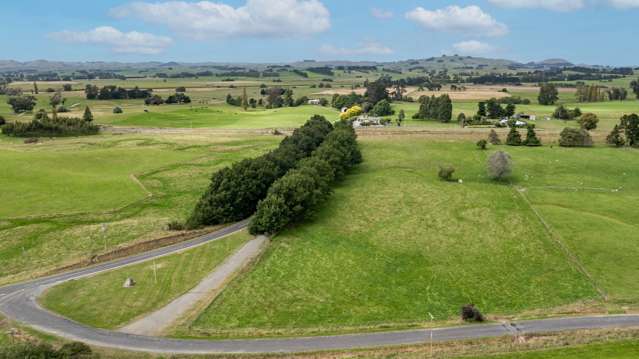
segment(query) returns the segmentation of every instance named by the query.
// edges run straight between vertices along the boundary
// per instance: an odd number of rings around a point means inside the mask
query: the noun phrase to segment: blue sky
[[[6,2],[0,15],[3,28],[0,32],[1,58],[21,61],[39,59],[78,61],[145,61],[284,62],[305,59],[394,60],[435,56],[454,53],[528,61],[561,57],[577,63],[616,65],[639,65],[636,22],[639,17],[639,0],[392,0],[246,0],[182,1],[66,0],[62,2],[23,0]]]

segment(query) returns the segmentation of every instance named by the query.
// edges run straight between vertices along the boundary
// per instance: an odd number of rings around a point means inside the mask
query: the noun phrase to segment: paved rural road
[[[218,239],[246,227],[248,221],[243,221],[214,233],[209,234],[197,239],[96,266],[0,288],[0,312],[9,318],[48,333],[98,346],[128,350],[158,353],[194,354],[217,353],[258,353],[301,352],[347,349],[412,344],[429,342],[432,330],[425,329],[345,335],[275,339],[208,340],[185,340],[143,336],[92,328],[80,324],[52,313],[40,307],[36,300],[42,292],[53,285],[138,263],[177,252]],[[519,321],[512,323],[463,326],[433,329],[432,336],[434,342],[444,341],[580,329],[618,328],[639,326],[639,315],[576,317],[539,320]]]

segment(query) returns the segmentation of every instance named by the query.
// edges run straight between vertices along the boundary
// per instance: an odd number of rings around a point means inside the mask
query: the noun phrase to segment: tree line
[[[331,185],[334,181],[342,179],[349,170],[363,160],[357,145],[355,130],[346,122],[340,122],[335,125],[335,129],[330,132],[322,144],[313,152],[312,156],[301,160],[298,166],[276,181],[271,186],[265,199],[259,202],[256,213],[249,226],[250,234],[276,234],[289,224],[302,220],[312,215],[319,204],[325,200],[331,193]]]
[[[319,147],[333,129],[333,125],[321,116],[314,116],[301,127],[295,130],[293,134],[282,141],[278,148],[262,156],[252,159],[246,159],[215,173],[209,186],[196,205],[185,225],[190,228],[227,223],[249,218],[255,211],[259,201],[265,198],[268,190],[275,181],[285,175],[288,171],[296,166],[301,159],[308,157]]]
[[[145,99],[152,96],[152,89],[141,89],[137,86],[132,89],[127,89],[113,85],[109,85],[99,88],[95,85],[87,84],[85,88],[85,95],[87,100],[109,100],[132,99]]]

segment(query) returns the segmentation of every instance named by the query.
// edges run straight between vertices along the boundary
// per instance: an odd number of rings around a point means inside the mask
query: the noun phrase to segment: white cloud
[[[320,52],[321,52],[327,55],[336,56],[346,56],[369,55],[388,55],[393,53],[392,49],[377,42],[367,42],[358,46],[345,48],[341,47],[336,47],[332,45],[324,45],[320,47]]]
[[[486,13],[479,7],[474,5],[465,7],[460,7],[456,6],[449,6],[443,9],[429,10],[419,7],[407,13],[405,17],[429,29],[437,31],[443,31],[458,32],[476,35],[499,36],[504,35],[509,31],[506,25],[497,21],[490,15]]]
[[[376,18],[381,19],[389,19],[393,17],[394,15],[392,11],[376,8],[372,8],[371,11],[371,15]]]
[[[470,40],[468,41],[464,41],[453,44],[453,48],[457,53],[465,55],[483,55],[494,51],[494,47],[486,43],[475,40]]]
[[[571,11],[580,9],[585,6],[585,0],[488,0],[492,3],[498,6],[513,8],[541,8],[556,11]],[[631,0],[611,0],[614,1],[633,1]]]
[[[609,0],[609,1],[614,7],[622,9],[631,8],[639,8],[639,0]]]
[[[102,26],[86,32],[66,31],[57,32],[49,34],[50,37],[56,40],[72,43],[107,45],[115,52],[124,53],[147,54],[158,54],[172,44],[172,39],[168,37],[160,36],[148,33],[143,33],[134,31],[125,33],[109,26]]]
[[[209,1],[190,2],[182,1],[173,1],[158,3],[136,2],[117,7],[111,10],[112,15],[119,18],[126,17],[134,17],[150,23],[166,25],[175,31],[194,38],[200,39],[231,36],[258,36],[287,37],[312,34],[327,31],[330,27],[330,14],[327,8],[318,0],[248,0],[244,5],[236,8],[226,4]]]

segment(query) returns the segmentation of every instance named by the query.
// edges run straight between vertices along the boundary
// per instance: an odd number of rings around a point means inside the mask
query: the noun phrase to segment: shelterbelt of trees
[[[276,234],[291,223],[302,220],[313,214],[318,204],[327,199],[331,192],[331,184],[335,181],[343,178],[348,170],[362,161],[362,157],[357,145],[355,132],[349,122],[339,122],[322,143],[309,158],[302,159],[297,167],[273,183],[268,192],[267,197],[258,204],[257,211],[250,224],[249,229],[252,234]]]
[[[262,156],[252,159],[247,159],[219,171],[214,174],[210,185],[200,199],[186,223],[187,228],[195,228],[203,226],[227,223],[241,220],[249,217],[255,213],[259,201],[265,198],[269,189],[274,182],[296,166],[301,159],[308,157],[319,147],[333,129],[333,125],[322,116],[314,116],[290,136],[285,138],[276,149]]]

